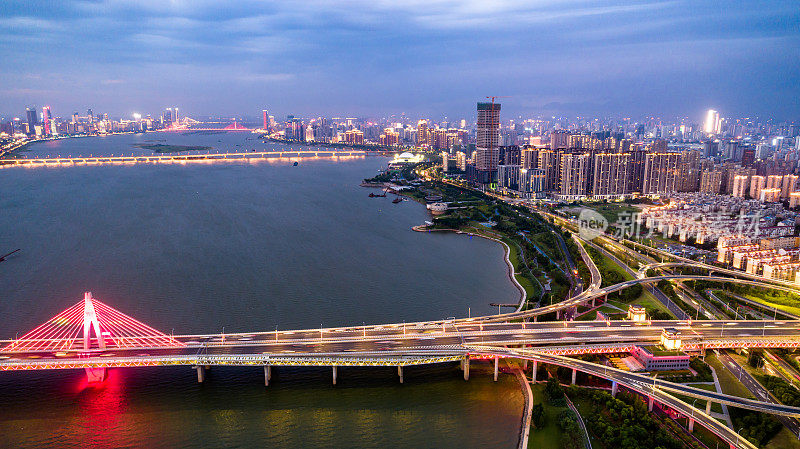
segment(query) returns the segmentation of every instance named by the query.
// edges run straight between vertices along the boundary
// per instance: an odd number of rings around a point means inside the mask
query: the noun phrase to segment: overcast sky
[[[0,4],[0,113],[23,115],[26,104],[51,105],[57,117],[88,108],[124,117],[134,112],[153,113],[173,104],[189,115],[258,115],[264,107],[279,116],[287,114],[383,117],[392,114],[475,119],[475,102],[488,95],[503,95],[503,116],[551,114],[688,116],[701,121],[702,111],[712,106],[724,116],[772,116],[779,119],[800,120],[800,8],[797,1],[733,1],[687,0],[668,1],[364,0],[232,1],[184,0],[58,1],[4,0]]]

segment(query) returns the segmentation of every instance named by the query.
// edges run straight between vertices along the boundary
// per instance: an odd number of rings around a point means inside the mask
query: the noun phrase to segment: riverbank
[[[102,134],[91,134],[71,135],[59,136],[47,138],[28,140],[23,141],[16,145],[12,148],[5,151],[0,151],[0,159],[6,158],[6,156],[12,156],[19,152],[24,150],[29,146],[35,144],[63,140],[93,137],[100,137],[122,135],[143,134],[149,132],[159,132],[160,130],[156,131],[135,131],[117,132]]]
[[[526,289],[516,280],[516,269],[510,259],[511,249],[508,244],[499,239],[478,233],[471,233],[455,229],[429,229],[424,225],[418,225],[411,228],[417,232],[452,232],[458,234],[466,234],[471,237],[475,236],[500,243],[504,248],[504,261],[508,269],[508,276],[512,283],[518,290],[520,293],[520,297],[519,304],[516,310],[518,312],[523,309],[528,296]]]

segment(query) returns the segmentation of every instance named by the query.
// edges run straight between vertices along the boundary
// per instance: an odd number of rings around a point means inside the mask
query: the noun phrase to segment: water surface
[[[297,167],[288,160],[252,163],[172,164],[44,168],[9,168],[0,170],[0,252],[21,248],[21,252],[0,264],[0,339],[23,333],[81,299],[84,291],[157,329],[178,334],[264,330],[421,320],[493,312],[489,302],[515,302],[519,295],[506,276],[502,247],[493,242],[456,235],[417,233],[409,229],[429,218],[423,206],[410,202],[391,204],[391,198],[369,198],[358,182],[386,164],[385,158],[301,160]],[[464,383],[455,367],[411,368],[402,387],[391,370],[342,370],[340,386],[332,387],[328,370],[278,369],[275,382],[266,390],[258,368],[215,369],[206,384],[198,385],[190,368],[115,369],[103,386],[86,388],[80,372],[0,373],[0,439],[15,447],[78,447],[85,440],[104,447],[261,447],[268,446],[373,447],[514,446],[523,401],[513,378],[494,385],[487,375]],[[167,144],[215,146],[214,150],[282,148],[279,144],[265,144],[248,134],[147,134],[53,141],[29,147],[25,156],[135,153],[134,143],[163,139]]]

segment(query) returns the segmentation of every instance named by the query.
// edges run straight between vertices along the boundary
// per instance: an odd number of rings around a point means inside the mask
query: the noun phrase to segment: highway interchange
[[[797,347],[800,343],[800,320],[765,320],[751,321],[720,319],[709,320],[627,321],[534,321],[540,316],[554,313],[571,315],[577,307],[605,298],[608,294],[639,284],[651,284],[664,280],[702,280],[743,283],[792,291],[798,288],[783,283],[767,282],[735,272],[739,279],[729,277],[673,274],[646,277],[647,269],[641,270],[636,278],[601,288],[599,271],[579,244],[592,278],[588,287],[572,289],[572,296],[559,303],[522,311],[481,317],[363,326],[225,334],[173,335],[174,344],[157,346],[113,346],[105,349],[83,348],[80,338],[51,341],[4,340],[0,344],[0,370],[73,369],[77,368],[100,369],[109,367],[183,365],[199,367],[213,365],[244,365],[263,366],[300,365],[332,366],[336,366],[359,365],[403,366],[480,358],[517,358],[562,366],[601,377],[656,399],[702,424],[733,446],[752,447],[735,433],[703,412],[675,398],[671,393],[783,416],[784,421],[800,415],[800,408],[785,406],[762,394],[751,400],[681,385],[564,356],[569,355],[626,352],[633,345],[657,344],[665,328],[681,331],[685,349],[703,351],[714,348],[769,347]],[[709,266],[715,273],[728,274],[727,270]],[[797,422],[792,419],[786,425],[794,431]],[[702,268],[704,264],[679,259],[684,264],[692,263]],[[667,268],[653,264],[650,268]],[[743,373],[744,383],[750,379]]]

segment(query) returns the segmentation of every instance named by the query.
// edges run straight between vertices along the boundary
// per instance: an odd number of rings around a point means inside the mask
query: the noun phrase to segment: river
[[[162,331],[183,334],[266,330],[421,320],[495,312],[488,302],[517,302],[519,293],[508,280],[500,244],[458,235],[415,233],[409,229],[429,218],[423,206],[410,201],[392,205],[389,198],[369,198],[359,182],[387,164],[383,157],[346,159],[303,159],[296,167],[289,161],[20,168],[0,169],[0,252],[23,249],[0,265],[0,338],[19,336],[81,299],[84,291],[91,291],[96,298]],[[405,384],[399,385],[392,369],[341,369],[337,387],[330,386],[330,370],[277,368],[270,386],[265,389],[259,368],[214,368],[202,386],[188,367],[113,369],[104,384],[87,386],[81,372],[0,372],[0,446],[37,448],[101,446],[106,447],[396,447],[513,447],[517,440],[523,399],[512,375],[491,383],[491,373],[477,370],[467,383],[453,366],[407,368]],[[281,144],[265,144],[248,133],[149,133],[59,140],[30,145],[21,155],[28,157],[151,153],[133,146],[138,143],[212,146],[215,152],[286,148]]]

